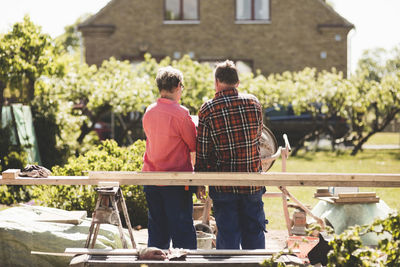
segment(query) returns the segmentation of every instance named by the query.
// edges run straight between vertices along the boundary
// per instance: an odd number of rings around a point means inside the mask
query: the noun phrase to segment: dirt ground
[[[287,231],[281,230],[268,230],[268,233],[266,233],[266,249],[283,250],[286,246],[286,241],[288,237],[288,235]],[[147,229],[142,229],[137,231],[135,230],[133,234],[138,247],[146,247],[147,245]]]

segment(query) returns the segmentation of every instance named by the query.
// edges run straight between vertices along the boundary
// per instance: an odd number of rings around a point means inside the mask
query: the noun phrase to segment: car
[[[328,118],[320,110],[315,117],[309,112],[304,112],[298,115],[295,114],[292,105],[285,106],[270,107],[264,110],[264,123],[273,133],[278,141],[278,145],[284,145],[282,135],[287,134],[290,144],[294,147],[298,146],[300,141],[307,135],[310,134],[317,129],[322,133],[328,135],[335,140],[345,136],[349,133],[350,128],[345,118],[338,116],[333,116]]]
[[[112,132],[111,128],[111,124],[103,121],[98,121],[100,122],[96,122],[94,126],[94,130],[97,134],[100,140],[104,140],[112,138],[111,137],[111,132]]]

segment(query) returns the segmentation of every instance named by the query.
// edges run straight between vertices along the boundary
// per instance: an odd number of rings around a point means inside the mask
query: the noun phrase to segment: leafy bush
[[[368,226],[359,226],[351,228],[348,230],[337,236],[329,243],[333,250],[328,255],[328,266],[382,266],[400,266],[400,253],[399,249],[400,245],[400,216],[397,212],[389,215],[387,219],[378,219]],[[362,245],[360,238],[363,235],[369,233],[376,233],[377,235],[390,234],[389,238],[385,237],[379,241],[378,245],[375,249],[368,247]]]
[[[129,147],[119,147],[115,141],[111,140],[102,141],[100,145],[81,156],[69,158],[68,162],[64,167],[56,166],[52,169],[53,175],[60,176],[80,176],[86,171],[139,171],[142,167],[145,148],[145,141],[141,140],[137,141]],[[92,186],[82,186],[35,186],[33,190],[33,195],[42,205],[69,210],[86,210],[90,215],[95,208],[96,194]],[[142,186],[131,185],[133,186],[121,186],[130,217],[131,223],[135,225],[147,225],[147,207]]]
[[[11,139],[11,132],[8,126],[4,128],[0,128],[0,171],[4,171],[8,169],[20,169],[24,167],[27,162],[27,153],[23,151],[22,147],[17,145],[13,145]],[[30,201],[30,192],[29,187],[21,186],[12,186],[2,185],[0,188],[0,203],[3,204],[9,205],[24,201]]]

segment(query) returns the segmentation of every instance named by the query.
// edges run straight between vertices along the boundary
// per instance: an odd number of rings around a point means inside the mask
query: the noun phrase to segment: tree
[[[351,112],[351,117],[354,133],[350,140],[356,144],[351,155],[357,154],[362,149],[362,145],[366,143],[370,137],[376,133],[384,130],[386,126],[400,114],[400,45],[389,51],[382,49],[369,50],[365,51],[358,64],[358,68],[355,75],[351,80],[356,90],[353,96],[352,105],[350,106]]]
[[[302,137],[300,135],[291,141],[294,149],[292,153],[294,155],[304,146],[305,141],[318,139],[322,136],[328,136],[331,141],[333,150],[341,135],[337,131],[344,131],[336,125],[337,121],[335,118],[340,117],[347,118],[347,110],[348,94],[352,87],[350,83],[339,73],[334,69],[330,72],[325,71],[317,73],[316,69],[306,68],[304,70],[296,72],[285,72],[281,74],[272,74],[267,78],[259,74],[253,78],[252,74],[241,77],[241,83],[240,90],[256,95],[260,101],[264,108],[274,108],[278,110],[281,108],[286,108],[290,105],[296,115],[307,114],[311,116],[310,125]],[[277,136],[278,140],[281,137]]]
[[[1,40],[1,54],[3,59],[0,66],[0,77],[3,89],[7,84],[13,91],[17,89],[20,101],[28,103],[33,100],[35,93],[35,82],[43,75],[63,74],[63,65],[57,62],[57,56],[59,52],[49,35],[41,33],[41,27],[37,26],[30,20],[29,16],[25,16],[22,22],[19,22],[13,25],[12,30],[4,35]]]
[[[358,63],[358,67],[356,71],[356,75],[360,75],[364,78],[371,81],[372,80],[378,82],[380,82],[384,76],[388,74],[395,73],[400,67],[400,45],[393,48],[394,49],[387,50],[383,48],[378,48],[366,50],[363,53]]]
[[[88,14],[84,14],[76,20],[73,24],[65,26],[64,29],[64,33],[56,38],[56,42],[57,42],[61,45],[62,45],[64,52],[71,53],[79,52],[81,41],[80,33],[77,29],[78,25],[92,15]]]
[[[95,65],[80,64],[74,61],[69,62],[68,73],[62,78],[55,78],[50,80],[47,86],[52,88],[49,97],[54,101],[60,101],[60,112],[65,115],[59,116],[60,121],[57,123],[61,124],[69,137],[74,136],[80,146],[83,142],[84,138],[94,129],[94,125],[106,114],[112,112],[118,115],[125,115],[131,112],[136,111],[143,112],[146,107],[155,99],[154,93],[155,87],[154,83],[149,81],[149,75],[139,75],[130,63],[126,61],[121,62],[113,58],[105,61],[98,69]]]
[[[78,145],[71,145],[78,148],[84,143],[84,139],[93,130],[96,123],[102,120],[104,116],[113,113],[123,127],[116,139],[123,143],[128,144],[139,137],[144,138],[141,128],[141,119],[147,106],[156,101],[159,95],[155,80],[158,69],[164,66],[171,65],[183,71],[185,88],[181,103],[187,107],[193,115],[196,114],[202,103],[214,95],[212,71],[211,66],[193,61],[187,56],[178,61],[172,61],[168,57],[158,63],[147,54],[144,62],[134,67],[127,61],[120,61],[113,58],[104,61],[100,67],[90,66],[72,61],[68,64],[66,77],[51,79],[46,86],[52,91],[46,90],[53,102],[60,101],[65,104],[58,104],[64,116],[58,116],[61,120],[58,124],[63,126],[68,139],[74,135]],[[121,141],[136,133],[126,142]],[[136,116],[127,116],[133,111]]]
[[[394,73],[387,74],[381,78],[381,82],[379,83],[374,80],[368,80],[370,76],[368,71],[354,79],[355,88],[357,89],[357,93],[354,95],[355,99],[352,103],[351,108],[352,111],[351,116],[352,123],[354,127],[354,136],[351,137],[351,141],[356,143],[351,155],[355,155],[362,149],[362,145],[366,143],[370,137],[376,133],[384,130],[389,124],[400,112],[400,69]]]
[[[50,36],[41,32],[41,27],[32,23],[28,16],[25,16],[22,22],[15,23],[9,32],[0,36],[0,121],[2,108],[5,101],[4,96],[5,88],[12,98],[11,102],[17,102],[32,105],[32,112],[39,144],[51,150],[50,144],[54,144],[49,140],[56,139],[48,135],[54,130],[57,132],[58,125],[52,124],[52,129],[49,128],[49,116],[45,118],[41,115],[50,113],[44,106],[50,107],[51,103],[44,103],[42,100],[42,108],[35,108],[34,103],[38,103],[37,99],[34,99],[37,94],[36,90],[40,82],[45,80],[44,76],[50,77],[54,75],[62,76],[64,68],[63,62],[60,58],[60,50],[50,37]],[[39,121],[46,121],[43,129],[37,127]],[[6,151],[13,145],[8,142],[8,148],[4,146],[3,150]],[[41,114],[37,113],[44,112]]]

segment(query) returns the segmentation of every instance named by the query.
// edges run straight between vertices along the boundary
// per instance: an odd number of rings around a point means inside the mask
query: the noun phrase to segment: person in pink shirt
[[[143,117],[143,126],[146,136],[146,150],[144,156],[144,163],[142,171],[150,171],[193,172],[193,166],[191,161],[190,152],[195,152],[196,146],[196,127],[190,116],[188,109],[179,104],[183,88],[183,74],[178,70],[169,66],[158,70],[156,80],[160,95],[159,99],[148,107]],[[156,247],[162,249],[169,249],[171,240],[174,248],[197,249],[196,234],[192,219],[193,206],[192,195],[198,188],[179,186],[159,186],[145,186],[145,192],[148,205],[148,247]]]

